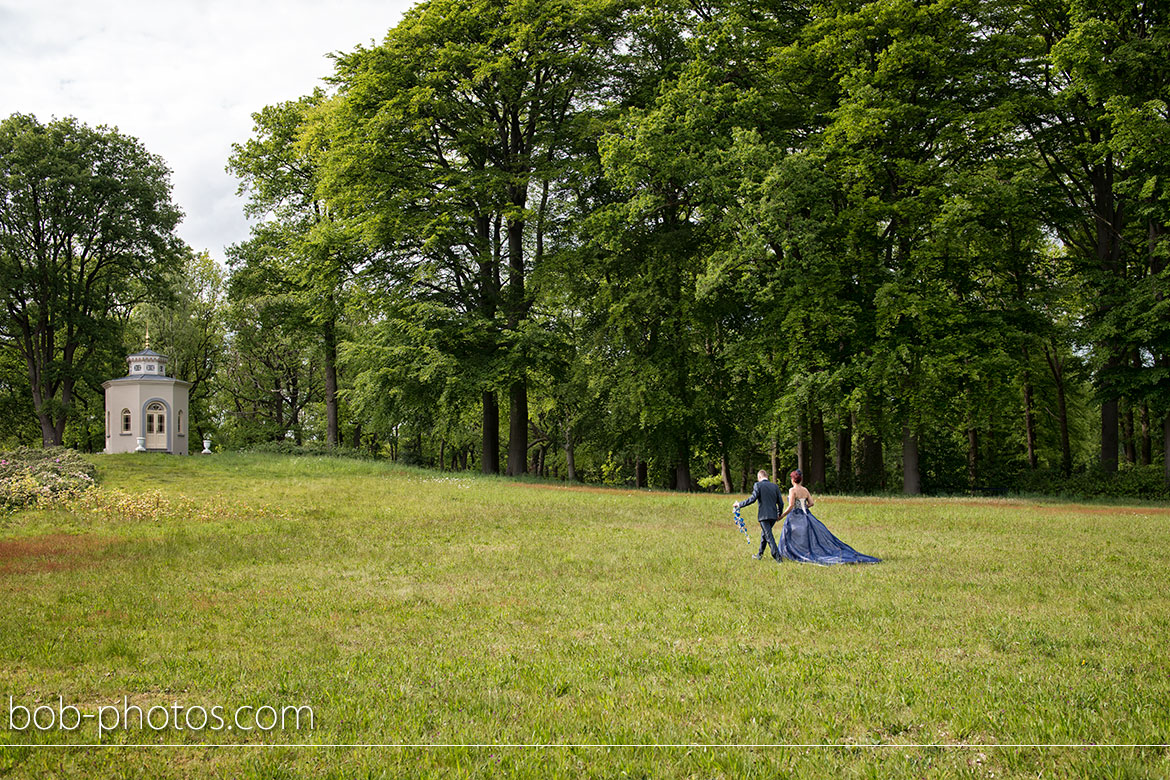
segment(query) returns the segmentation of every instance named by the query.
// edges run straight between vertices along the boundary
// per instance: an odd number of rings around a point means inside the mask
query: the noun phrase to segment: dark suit
[[[757,482],[750,497],[740,504],[743,507],[759,501],[758,517],[761,527],[761,539],[758,555],[762,556],[767,544],[773,557],[779,563],[782,559],[773,535],[773,526],[779,517],[779,508],[782,501],[780,488],[769,480],[765,478]]]

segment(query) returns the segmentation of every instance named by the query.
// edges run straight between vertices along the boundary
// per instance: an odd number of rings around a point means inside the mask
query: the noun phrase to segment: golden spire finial
[[[146,325],[145,345],[145,349],[148,350],[150,349],[149,326],[148,322]]]

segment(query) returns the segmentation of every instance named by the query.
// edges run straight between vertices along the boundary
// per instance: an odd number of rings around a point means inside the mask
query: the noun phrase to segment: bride
[[[802,485],[803,475],[799,468],[789,474],[793,486],[789,492],[787,507],[779,518],[783,523],[778,544],[782,557],[791,560],[826,565],[852,563],[880,563],[879,558],[859,553],[833,535],[824,524],[815,518],[809,510],[814,504],[810,492]]]

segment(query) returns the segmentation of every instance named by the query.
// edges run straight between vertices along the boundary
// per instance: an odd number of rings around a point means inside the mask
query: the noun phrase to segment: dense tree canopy
[[[939,492],[1102,489],[1152,497],[1170,489],[1170,244],[1170,36],[1165,4],[1066,0],[773,0],[532,2],[528,0],[424,0],[376,44],[339,54],[327,86],[256,112],[254,136],[235,147],[229,163],[257,221],[250,239],[229,250],[230,279],[217,278],[205,259],[167,277],[176,313],[140,309],[199,377],[207,427],[226,445],[322,441],[434,466],[688,489],[743,489],[757,467],[803,468],[813,489]],[[29,306],[10,303],[5,335],[14,350],[0,367],[0,402],[15,411],[30,402],[59,441],[70,393],[58,383],[89,370],[58,341],[40,358]],[[112,356],[116,344],[93,334],[140,298],[167,249],[167,209],[157,204],[142,223],[110,222],[133,250],[95,319],[48,317]],[[53,198],[72,193],[77,174],[29,139],[83,130],[15,116],[5,124],[6,193],[36,164]],[[10,301],[24,300],[19,263],[48,254],[19,225],[24,195],[6,195],[4,259]],[[126,151],[125,197],[164,197],[157,160]],[[17,392],[20,348],[31,355],[32,401]],[[66,244],[78,259],[92,245],[76,230]]]
[[[183,254],[173,231],[181,215],[170,199],[169,173],[162,160],[146,151],[138,141],[108,128],[90,128],[71,118],[42,124],[33,117],[16,114],[0,122],[0,294],[4,306],[0,319],[0,346],[22,357],[44,446],[60,445],[83,384],[100,382],[108,363],[106,349],[120,341],[122,321],[136,303],[169,295],[168,274],[176,268]]]
[[[507,415],[508,470],[677,487],[734,486],[759,463],[802,465],[814,485],[845,489],[986,490],[1090,466],[1089,450],[1104,471],[1154,462],[1157,421],[1167,418],[1164,189],[1167,37],[1160,9],[1143,4],[1088,5],[1070,0],[773,2],[535,4],[510,0],[421,2],[379,45],[339,56],[331,94],[302,123],[289,147],[321,149],[319,198],[362,237],[370,259],[354,280],[365,292],[365,323],[342,348],[354,376],[352,413],[387,438],[407,432],[413,456],[462,467],[477,437],[481,469],[499,470],[500,411]]]

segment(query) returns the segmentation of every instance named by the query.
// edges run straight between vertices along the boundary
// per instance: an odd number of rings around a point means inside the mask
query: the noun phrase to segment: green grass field
[[[23,512],[0,518],[0,775],[16,777],[759,777],[1167,777],[1170,754],[1165,748],[1109,747],[1170,741],[1170,509],[984,500],[821,499],[816,513],[842,540],[885,559],[879,566],[827,568],[751,560],[753,549],[730,522],[730,497],[562,487],[335,459],[221,455],[213,457],[98,456],[100,486],[72,508]],[[214,707],[310,705],[315,728],[240,731],[120,729],[101,736],[105,744],[190,743],[182,747],[47,747],[98,741],[92,721],[72,732],[10,729],[11,708],[59,702],[88,713],[108,705]],[[775,743],[826,747],[727,747]],[[409,747],[335,747],[355,742]],[[501,744],[587,745],[536,748]],[[256,747],[309,742],[317,747]],[[1099,747],[1004,747],[1031,744]]]

